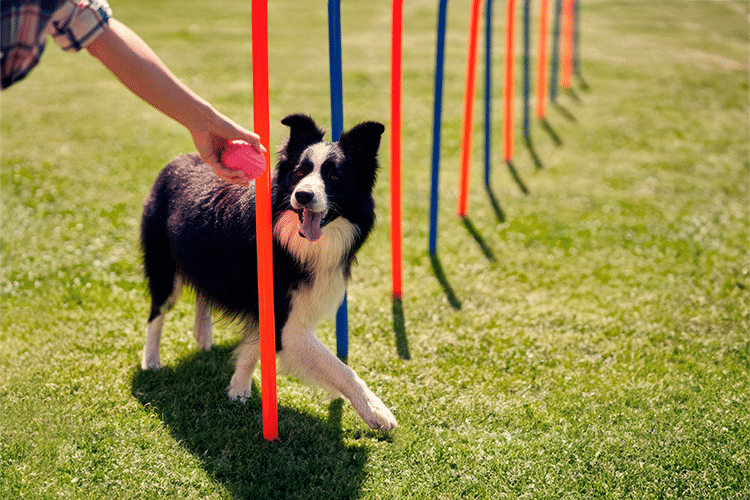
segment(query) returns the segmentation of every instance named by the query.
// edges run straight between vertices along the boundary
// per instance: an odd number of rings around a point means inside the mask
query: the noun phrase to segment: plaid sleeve
[[[37,65],[44,48],[50,20],[58,6],[58,0],[1,0],[0,5],[0,35],[1,43],[0,50],[2,54],[0,65],[2,76],[2,90],[24,77]]]
[[[111,9],[106,0],[65,0],[59,7],[52,19],[51,33],[54,40],[65,51],[78,51],[85,47],[96,39],[106,27],[112,14]]]

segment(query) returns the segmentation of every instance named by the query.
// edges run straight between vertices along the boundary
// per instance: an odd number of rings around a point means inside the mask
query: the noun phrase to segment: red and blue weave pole
[[[391,195],[391,234],[392,256],[392,294],[394,299],[400,299],[402,295],[402,225],[401,194],[401,113],[402,81],[402,54],[403,0],[393,0],[392,9],[391,64],[391,100],[390,107],[391,129],[391,144],[390,159],[391,177],[390,181]]]
[[[329,64],[332,132],[332,141],[337,142],[344,128],[343,109],[343,86],[341,32],[340,0],[329,0],[328,5]],[[337,356],[344,361],[348,356],[348,303],[346,293],[336,315]]]
[[[272,441],[278,439],[278,419],[276,385],[276,356],[274,310],[272,240],[271,183],[271,168],[266,168],[262,175],[255,180],[256,204],[256,232],[257,238],[260,335],[263,433],[266,440]],[[252,60],[253,82],[254,128],[266,150],[265,156],[266,164],[270,166],[269,81],[268,72],[268,9],[267,0],[252,0]]]
[[[470,15],[467,50],[467,59],[464,100],[462,135],[460,153],[460,173],[458,207],[458,216],[465,219],[467,213],[470,169],[472,146],[474,99],[475,95],[476,63],[477,38],[481,5],[481,0],[472,0]]]

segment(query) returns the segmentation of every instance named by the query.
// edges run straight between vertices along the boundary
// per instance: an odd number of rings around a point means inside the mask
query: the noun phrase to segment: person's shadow
[[[263,438],[261,403],[258,384],[253,382],[253,396],[245,405],[229,401],[225,391],[232,374],[231,346],[214,346],[210,352],[198,352],[180,361],[174,367],[168,366],[156,371],[137,370],[132,380],[132,394],[145,407],[152,410],[163,422],[175,441],[200,460],[204,469],[230,492],[233,498],[259,498],[340,499],[357,497],[365,478],[365,466],[369,456],[366,447],[354,444],[350,438],[344,444],[343,435],[358,438],[364,435],[380,437],[375,431],[358,429],[344,432],[341,428],[342,404],[340,400],[330,403],[328,420],[279,405],[279,440],[270,443]]]

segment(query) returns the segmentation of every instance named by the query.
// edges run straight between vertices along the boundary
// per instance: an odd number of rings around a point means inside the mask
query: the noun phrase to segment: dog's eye
[[[333,173],[329,175],[329,178],[330,180],[335,182],[340,180],[340,176],[338,174],[334,173]]]
[[[297,178],[301,178],[304,177],[304,173],[300,170],[296,170],[294,173],[294,174]]]

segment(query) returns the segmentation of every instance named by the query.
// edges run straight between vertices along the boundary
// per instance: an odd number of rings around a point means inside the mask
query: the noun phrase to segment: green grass
[[[404,263],[403,321],[390,294],[388,133],[381,151],[383,168],[376,191],[380,224],[361,252],[350,286],[350,364],[394,412],[401,427],[387,436],[368,430],[347,404],[331,403],[291,378],[279,378],[280,441],[263,441],[259,397],[242,406],[225,399],[237,332],[218,324],[214,351],[197,354],[192,339],[192,307],[188,293],[168,318],[162,350],[165,369],[151,374],[138,369],[148,308],[138,252],[138,223],[142,202],[160,166],[194,147],[182,129],[130,95],[88,54],[67,55],[51,44],[34,73],[2,94],[0,189],[0,489],[1,498],[551,498],[639,498],[744,499],[750,497],[749,297],[750,201],[747,4],[739,1],[582,1],[581,40],[583,78],[549,110],[548,120],[561,145],[537,122],[532,125],[532,144],[542,168],[537,168],[517,129],[514,166],[530,193],[524,196],[502,161],[501,105],[503,8],[497,4],[492,189],[502,220],[483,187],[481,104],[478,100],[470,215],[464,224],[455,215],[468,2],[450,4],[447,40],[438,261],[431,263],[427,248],[436,2],[405,2],[403,111]],[[181,78],[228,115],[251,127],[250,2],[231,2],[222,9],[198,1],[122,2],[114,4],[115,15],[143,36]],[[278,121],[289,112],[307,112],[323,123],[330,122],[325,2],[277,1],[270,4],[271,143],[280,145],[286,132]],[[346,1],[342,7],[346,127],[365,119],[388,123],[390,2]],[[329,346],[336,342],[330,320],[317,332]]]

